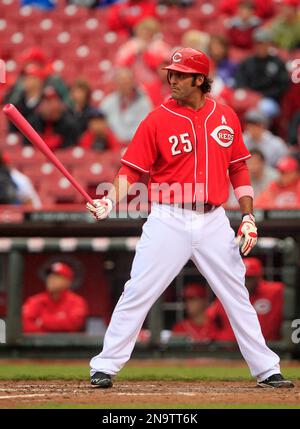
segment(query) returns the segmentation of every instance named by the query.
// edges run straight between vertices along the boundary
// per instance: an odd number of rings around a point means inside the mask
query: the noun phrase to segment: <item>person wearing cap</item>
[[[120,142],[119,142],[114,134],[108,126],[105,115],[100,109],[94,108],[90,108],[87,114],[88,121],[87,124],[87,129],[80,138],[79,145],[85,149],[90,149],[98,151],[102,151],[109,150],[119,152],[121,148]]]
[[[43,69],[35,64],[27,64],[24,68],[22,74],[22,82],[23,90],[18,98],[14,103],[17,108],[27,120],[30,120],[41,100],[45,79],[46,77]],[[10,132],[15,132],[19,134],[19,130],[10,122],[9,127]],[[20,134],[22,137],[24,135]],[[24,141],[26,139],[21,139]]]
[[[263,335],[267,341],[275,341],[281,339],[281,328],[283,317],[283,294],[284,286],[282,282],[269,281],[263,280],[263,267],[261,261],[255,257],[244,258],[246,273],[246,286],[249,292],[251,302],[257,313],[260,323]],[[217,298],[207,310],[207,321],[209,332],[211,331],[214,341],[236,341],[235,337],[228,318],[222,305]]]
[[[40,135],[49,147],[51,150],[62,149],[76,145],[79,137],[79,129],[76,120],[70,110],[62,100],[57,90],[53,85],[44,87],[40,102],[37,110],[30,118],[30,122],[33,127]]]
[[[86,301],[82,297],[70,290],[74,277],[74,272],[68,264],[61,262],[54,262],[49,268],[46,273],[46,291],[37,294],[27,299],[23,305],[22,311],[23,329],[24,333],[43,333],[66,332],[78,332],[83,330],[88,312]]]
[[[278,48],[284,49],[290,51],[300,48],[300,0],[283,0],[278,4],[279,8],[278,12],[275,17],[268,25],[272,35],[272,40]]]
[[[5,103],[10,103],[17,105],[24,97],[24,87],[23,83],[24,73],[26,73],[28,68],[31,69],[39,70],[39,75],[43,77],[44,82],[44,86],[54,86],[65,103],[69,105],[70,103],[68,89],[62,78],[53,72],[53,65],[43,50],[38,46],[32,46],[24,50],[20,55],[17,62],[21,67],[21,71],[16,81],[6,94],[4,99]]]
[[[278,160],[284,156],[288,155],[289,150],[287,145],[282,139],[271,132],[268,128],[268,124],[269,122],[266,116],[262,112],[257,109],[252,109],[247,111],[244,118],[244,124],[245,124],[243,137],[246,145],[249,151],[256,150],[261,151],[265,159],[267,165],[271,167],[276,167]]]
[[[254,191],[254,203],[256,204],[257,200],[263,192],[267,189],[268,185],[279,177],[278,170],[266,164],[265,158],[262,152],[258,149],[254,149],[250,151],[251,157],[247,162],[251,179],[252,186]],[[229,197],[226,204],[226,208],[236,208],[236,202],[233,191],[231,186]]]
[[[259,92],[263,97],[260,103],[260,110],[264,111],[268,118],[272,118],[279,113],[279,103],[282,97],[287,90],[290,82],[289,76],[284,61],[277,55],[270,51],[272,36],[270,30],[263,28],[257,28],[253,34],[253,54],[245,58],[239,65],[236,75],[236,87],[248,89]]]
[[[257,207],[267,209],[300,209],[300,180],[299,163],[297,159],[291,156],[287,156],[280,159],[277,164],[277,169],[279,173],[279,176],[277,180],[271,182],[269,185],[256,201]]]
[[[208,295],[206,286],[204,284],[196,283],[190,283],[185,286],[183,293],[185,308],[186,318],[176,323],[172,329],[172,333],[176,336],[184,336],[196,341],[203,341],[205,342],[210,341],[211,335],[208,329],[208,324],[207,326],[205,311],[208,305]]]
[[[256,313],[249,300],[249,295],[245,284],[244,267],[240,252],[246,257],[257,243],[257,230],[253,213],[253,193],[246,161],[251,156],[243,141],[240,122],[236,113],[228,106],[217,102],[208,96],[213,81],[209,78],[210,60],[204,52],[190,48],[182,48],[174,51],[169,65],[164,67],[168,72],[167,78],[171,89],[171,98],[153,111],[141,122],[121,161],[123,165],[107,195],[88,204],[87,208],[96,220],[106,219],[117,203],[131,193],[131,184],[141,181],[142,173],[149,173],[147,201],[151,201],[151,211],[143,228],[142,236],[137,246],[130,277],[117,304],[106,332],[102,351],[90,360],[91,385],[100,388],[112,387],[112,377],[118,373],[130,357],[140,330],[151,307],[185,265],[191,259],[221,301],[228,314],[242,353],[259,387],[293,387],[293,382],[284,379],[280,372],[280,358],[266,346]],[[241,222],[237,235],[237,240],[222,205],[228,197],[228,175],[235,190],[241,213]]]

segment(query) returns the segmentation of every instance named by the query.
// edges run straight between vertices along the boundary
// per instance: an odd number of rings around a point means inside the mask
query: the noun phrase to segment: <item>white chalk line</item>
[[[26,399],[26,398],[41,397],[56,396],[59,394],[55,393],[48,393],[46,394],[32,394],[18,395],[14,395],[0,396],[0,400],[3,399],[15,399],[19,398]]]

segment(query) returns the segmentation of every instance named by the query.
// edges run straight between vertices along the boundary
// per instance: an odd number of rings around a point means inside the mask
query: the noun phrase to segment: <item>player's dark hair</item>
[[[199,87],[201,90],[203,94],[207,93],[211,91],[212,83],[213,83],[212,79],[211,79],[206,76],[202,75],[204,79],[202,84]],[[194,74],[193,77],[192,86],[195,86],[196,84],[196,80],[199,75],[200,74]]]

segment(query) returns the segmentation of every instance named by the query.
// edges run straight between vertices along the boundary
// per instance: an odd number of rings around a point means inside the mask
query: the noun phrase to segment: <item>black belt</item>
[[[192,203],[173,203],[168,204],[182,209],[185,209],[199,212],[200,213],[207,213],[214,210],[215,209],[220,206],[216,206],[209,203],[206,203],[194,202]],[[163,204],[165,203],[161,203],[159,204]]]

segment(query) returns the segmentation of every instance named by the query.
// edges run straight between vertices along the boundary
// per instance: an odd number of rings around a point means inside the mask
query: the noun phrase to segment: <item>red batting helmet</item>
[[[169,65],[162,68],[164,70],[172,70],[184,73],[197,73],[202,74],[206,76],[209,74],[209,58],[202,51],[189,48],[183,48],[176,50],[172,56],[172,63]]]
[[[54,273],[55,274],[60,275],[72,281],[74,277],[74,273],[71,267],[68,265],[64,263],[60,262],[56,262],[51,265],[47,271],[48,274]]]
[[[246,275],[247,277],[251,277],[262,276],[263,274],[263,267],[261,262],[258,258],[252,257],[248,257],[250,258],[245,258],[243,261],[246,268]]]

